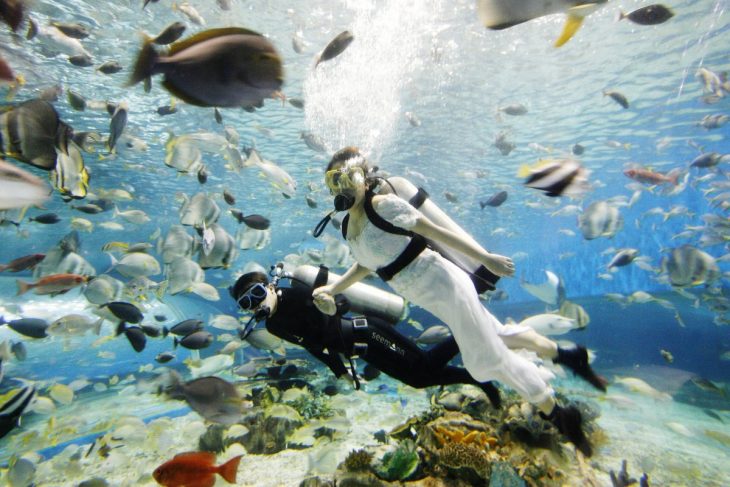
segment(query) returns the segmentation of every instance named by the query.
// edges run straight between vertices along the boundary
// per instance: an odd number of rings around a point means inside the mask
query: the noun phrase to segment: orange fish
[[[153,477],[159,484],[168,487],[212,487],[215,483],[215,473],[220,474],[227,482],[232,484],[236,483],[236,476],[241,456],[236,456],[220,466],[215,466],[215,454],[207,452],[185,452],[177,455],[154,470]]]
[[[54,274],[42,278],[34,283],[29,283],[17,280],[18,293],[15,295],[19,296],[25,293],[31,289],[34,289],[35,294],[42,295],[50,294],[52,295],[61,294],[88,281],[88,277],[76,274]]]

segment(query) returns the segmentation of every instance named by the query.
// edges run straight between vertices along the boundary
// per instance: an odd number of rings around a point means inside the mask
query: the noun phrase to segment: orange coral
[[[498,441],[496,438],[488,436],[486,432],[482,431],[472,430],[467,433],[459,429],[453,430],[440,426],[435,426],[434,433],[442,445],[449,443],[456,443],[468,445],[477,445],[483,448],[492,448],[497,445]]]

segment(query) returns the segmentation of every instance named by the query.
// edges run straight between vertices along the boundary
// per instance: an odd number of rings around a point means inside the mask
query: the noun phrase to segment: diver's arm
[[[426,238],[444,245],[465,255],[470,258],[482,263],[488,269],[495,274],[501,276],[512,276],[514,273],[514,264],[510,258],[502,255],[490,253],[473,244],[471,241],[450,230],[435,224],[425,216],[419,216],[416,220],[416,224],[410,229],[414,232],[421,235]]]
[[[354,284],[360,281],[370,274],[372,270],[360,265],[357,261],[340,278],[328,286],[324,286],[325,288],[329,287],[328,293],[332,295],[339,294]]]

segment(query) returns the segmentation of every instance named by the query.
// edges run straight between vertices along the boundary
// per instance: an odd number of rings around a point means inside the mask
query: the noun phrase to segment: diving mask
[[[351,166],[345,165],[338,168],[327,171],[325,175],[325,184],[333,195],[342,193],[347,190],[354,190],[365,181],[363,168],[358,166]]]
[[[267,289],[265,285],[261,283],[257,283],[250,288],[238,299],[238,303],[241,308],[247,310],[251,310],[259,306],[267,296]]]

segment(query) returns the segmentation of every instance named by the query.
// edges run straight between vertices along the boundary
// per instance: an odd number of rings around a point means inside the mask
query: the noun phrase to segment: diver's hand
[[[323,313],[331,316],[336,313],[336,304],[334,298],[331,293],[331,286],[323,286],[314,290],[312,294],[315,306]]]
[[[487,258],[483,262],[484,266],[489,270],[496,275],[501,276],[513,276],[515,272],[515,268],[514,263],[510,257],[489,253]]]

